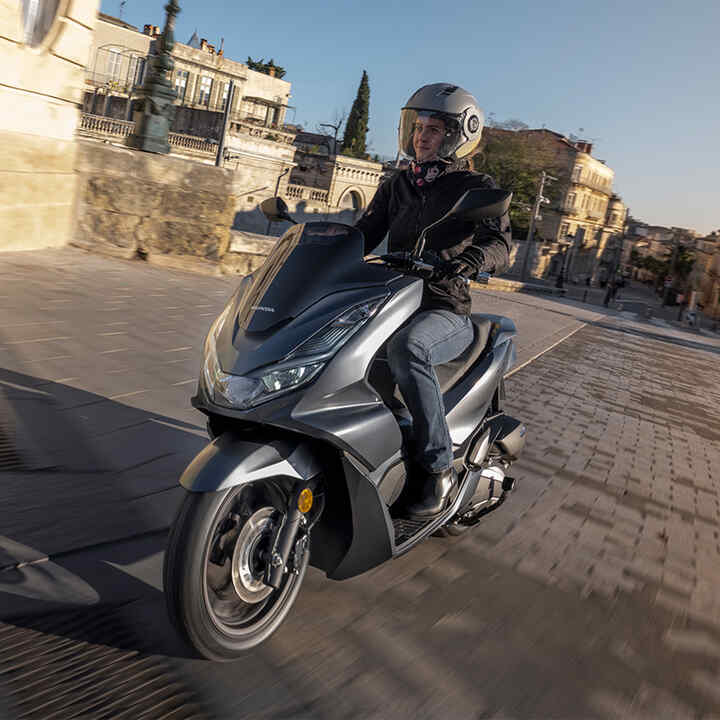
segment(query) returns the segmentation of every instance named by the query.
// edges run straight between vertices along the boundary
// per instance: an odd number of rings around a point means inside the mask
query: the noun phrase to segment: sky
[[[492,112],[498,121],[517,117],[535,129],[543,126],[566,135],[572,133],[594,142],[593,156],[605,161],[615,172],[614,190],[622,196],[632,215],[651,224],[692,228],[705,234],[720,227],[720,0],[591,0],[514,0],[510,4],[477,0],[352,0],[257,3],[213,0],[178,0],[182,10],[176,25],[176,39],[186,43],[195,29],[217,47],[224,36],[225,56],[237,60],[266,58],[285,68],[292,93],[287,119],[309,130],[350,110],[364,68],[369,73],[370,91],[369,152],[395,157],[399,110],[416,88],[431,82],[452,82],[473,93],[486,114]],[[165,1],[125,0],[122,19],[141,28],[145,23],[163,25]],[[102,0],[102,11],[118,17],[121,0]]]

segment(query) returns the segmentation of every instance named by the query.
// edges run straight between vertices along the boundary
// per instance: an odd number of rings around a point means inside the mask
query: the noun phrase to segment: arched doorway
[[[346,222],[354,223],[359,218],[363,210],[363,198],[357,190],[349,190],[344,193],[340,199],[339,208]]]

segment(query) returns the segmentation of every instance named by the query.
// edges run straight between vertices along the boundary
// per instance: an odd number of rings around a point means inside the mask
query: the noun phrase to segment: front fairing
[[[222,371],[234,375],[245,375],[261,367],[282,361],[301,343],[344,311],[352,306],[388,293],[388,284],[399,277],[398,273],[384,266],[363,262],[364,239],[361,233],[353,227],[339,223],[317,222],[294,226],[280,239],[263,266],[243,282],[231,301],[232,307],[216,341],[217,353]]]

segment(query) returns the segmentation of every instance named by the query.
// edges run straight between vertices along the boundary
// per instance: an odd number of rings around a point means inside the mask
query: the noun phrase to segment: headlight
[[[343,344],[370,319],[374,316],[387,299],[386,295],[355,306],[348,310],[316,333],[290,353],[288,358],[292,358],[311,355],[322,355],[337,349]]]
[[[312,363],[312,364],[290,368],[277,370],[272,371],[262,377],[262,382],[267,393],[274,393],[295,387],[303,383],[308,381],[323,367],[324,363]]]
[[[220,367],[219,360],[217,356],[216,343],[217,338],[220,333],[233,305],[232,300],[213,323],[209,331],[204,345],[202,374],[206,388],[211,392],[219,376],[223,374]]]
[[[274,370],[267,372],[260,377],[251,377],[226,374],[218,368],[215,373],[214,383],[211,387],[210,392],[213,400],[216,404],[235,409],[248,409],[298,387],[314,378],[325,365],[318,362],[311,364]]]

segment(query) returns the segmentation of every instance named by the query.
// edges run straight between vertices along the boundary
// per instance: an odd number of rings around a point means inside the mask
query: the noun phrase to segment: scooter
[[[526,426],[504,413],[504,377],[515,361],[514,322],[498,315],[473,314],[474,341],[458,359],[435,368],[441,386],[460,484],[443,513],[426,520],[414,520],[403,511],[411,494],[406,453],[413,423],[389,370],[385,350],[388,339],[420,308],[424,281],[435,269],[423,252],[427,236],[447,222],[474,223],[506,213],[512,194],[501,190],[474,189],[466,192],[442,219],[423,230],[412,253],[393,253],[365,260],[363,234],[351,226],[333,222],[294,224],[280,239],[262,267],[243,280],[207,334],[197,393],[191,403],[206,416],[211,442],[194,458],[179,480],[187,492],[171,528],[164,564],[164,589],[171,621],[194,649],[209,660],[228,661],[265,640],[279,627],[295,600],[309,563],[336,581],[356,576],[408,551],[431,534],[460,534],[502,503],[515,484],[507,471],[524,447]],[[269,198],[261,206],[269,220],[294,222],[281,198]]]

